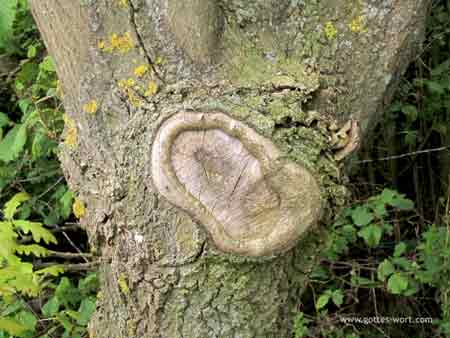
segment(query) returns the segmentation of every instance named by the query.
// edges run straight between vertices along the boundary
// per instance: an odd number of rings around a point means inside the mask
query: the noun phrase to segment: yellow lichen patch
[[[74,214],[76,218],[80,219],[81,218],[85,215],[86,211],[86,208],[84,204],[80,199],[77,198],[76,197],[72,206],[73,214]]]
[[[100,40],[98,43],[98,48],[102,50],[105,49],[106,45],[105,41],[104,40]]]
[[[121,7],[128,7],[128,0],[118,0],[118,5]]]
[[[127,53],[135,47],[135,45],[131,33],[127,32],[121,35],[115,33],[111,34],[108,43],[104,40],[100,40],[98,43],[98,48],[106,52],[112,53],[113,52],[118,52],[123,54]]]
[[[136,68],[135,67],[134,74],[138,77],[143,77],[148,71],[150,66],[142,64],[144,65],[141,65]]]
[[[361,16],[357,16],[349,23],[349,27],[352,32],[357,33],[361,32],[363,29],[363,17]]]
[[[329,21],[325,23],[324,30],[325,35],[327,38],[327,39],[331,40],[335,38],[337,34],[337,30],[331,21]]]
[[[127,96],[129,103],[135,107],[139,107],[141,105],[141,101],[136,93],[138,88],[134,79],[133,78],[129,78],[127,79],[123,79],[118,81],[118,85],[123,91]]]
[[[145,97],[151,96],[156,94],[158,90],[158,86],[156,82],[154,81],[150,81],[148,84],[147,89],[144,94]]]
[[[130,289],[129,289],[125,275],[122,273],[121,273],[118,280],[118,284],[120,289],[123,294],[127,295],[130,293]]]
[[[86,103],[83,107],[84,112],[91,114],[95,114],[96,113],[98,109],[98,105],[96,101],[94,100],[89,101],[91,102]]]
[[[77,144],[78,133],[76,128],[75,123],[71,118],[66,115],[64,115],[64,121],[67,129],[64,142],[67,145],[71,147],[75,147]]]

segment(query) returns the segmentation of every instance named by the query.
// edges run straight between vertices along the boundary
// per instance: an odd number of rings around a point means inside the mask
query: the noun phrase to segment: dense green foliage
[[[76,219],[71,212],[76,196],[67,188],[57,157],[59,139],[64,125],[63,113],[58,95],[56,72],[51,57],[45,55],[45,50],[29,12],[26,1],[6,0],[0,7],[0,64],[0,81],[7,85],[1,88],[0,109],[0,202],[3,206],[0,224],[0,337],[86,337],[86,325],[95,307],[95,297],[98,281],[95,273],[70,273],[71,265],[66,262],[68,258],[78,260],[89,256],[75,252],[86,248],[85,235],[80,235]],[[75,245],[80,239],[83,244]],[[70,238],[67,231],[72,231]]]

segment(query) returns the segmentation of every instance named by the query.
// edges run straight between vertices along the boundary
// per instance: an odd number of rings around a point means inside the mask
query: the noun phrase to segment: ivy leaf
[[[362,206],[358,206],[352,211],[351,216],[354,223],[359,226],[364,226],[370,223],[373,219],[373,215],[366,207]]]
[[[377,276],[380,281],[385,281],[387,277],[388,277],[391,275],[395,272],[395,268],[393,264],[387,259],[386,259],[378,266],[377,271]]]
[[[382,235],[382,230],[379,226],[372,224],[363,228],[358,232],[358,236],[364,239],[365,243],[370,247],[376,247],[379,243],[381,239]]]
[[[331,295],[328,293],[323,293],[318,299],[316,305],[316,310],[319,310],[325,307],[328,303]]]
[[[38,244],[42,239],[47,244],[52,243],[57,244],[57,241],[54,235],[48,230],[43,227],[42,223],[28,221],[26,220],[13,220],[13,223],[16,227],[21,229],[24,234],[31,233],[34,241]]]
[[[389,278],[387,286],[389,291],[393,294],[400,294],[405,291],[408,287],[408,280],[406,276],[400,273],[395,273]]]
[[[26,142],[27,136],[26,132],[27,128],[25,124],[16,124],[13,129],[11,129],[0,143],[0,160],[5,162],[9,162],[15,160],[23,149]]]
[[[4,211],[4,218],[9,220],[13,218],[13,216],[17,210],[17,209],[20,205],[22,203],[30,199],[30,196],[25,192],[20,192],[16,194],[9,200],[9,201],[5,203]]]

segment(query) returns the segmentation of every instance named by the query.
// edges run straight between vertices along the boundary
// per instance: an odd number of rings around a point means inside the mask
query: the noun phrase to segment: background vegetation
[[[423,52],[409,68],[393,103],[385,113],[369,144],[349,163],[350,183],[355,198],[331,226],[331,234],[321,262],[309,276],[308,290],[298,302],[298,312],[295,317],[293,337],[325,337],[346,338],[371,337],[450,337],[450,130],[450,1],[435,1],[429,20],[426,40]],[[25,0],[3,0],[0,9],[0,134],[0,337],[88,337],[86,326],[95,308],[98,282],[93,258],[89,253],[86,236],[78,221],[84,212],[84,206],[68,188],[57,160],[58,148],[64,123],[64,116],[53,62],[46,52],[30,14]],[[363,323],[343,321],[351,317],[432,318],[433,323]]]

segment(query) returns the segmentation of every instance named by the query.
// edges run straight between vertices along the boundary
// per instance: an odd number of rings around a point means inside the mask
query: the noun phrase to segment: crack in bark
[[[136,13],[137,11],[132,1],[129,1],[130,15],[130,22],[133,27],[134,30],[138,40],[138,42],[140,46],[144,52],[145,57],[150,65],[154,73],[159,80],[164,83],[165,82],[163,78],[155,65],[155,63],[150,55],[150,54],[146,48],[145,45],[143,38],[140,33],[138,27],[136,20]]]

